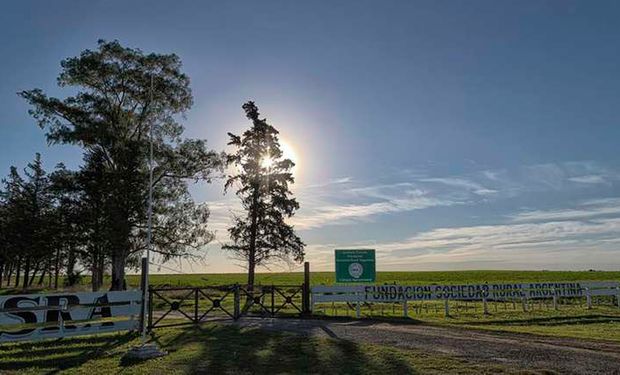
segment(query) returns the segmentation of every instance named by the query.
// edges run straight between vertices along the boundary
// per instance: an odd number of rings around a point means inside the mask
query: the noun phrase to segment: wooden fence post
[[[235,283],[234,288],[234,304],[233,315],[234,321],[238,319],[240,315],[240,300],[239,285]]]
[[[195,288],[194,293],[194,320],[197,324],[199,320],[199,316],[198,312],[199,308],[198,309],[199,299],[199,289],[197,288]]]
[[[444,302],[445,316],[446,318],[450,316],[449,301],[447,297]]]
[[[554,310],[558,310],[558,306],[557,302],[558,302],[556,290],[555,288],[552,289],[553,295],[553,306]]]
[[[592,308],[592,300],[590,290],[587,286],[585,289],[586,293],[586,296],[587,308],[590,309]]]
[[[304,262],[304,282],[302,288],[302,310],[304,315],[311,315],[310,300],[311,296],[310,277],[310,262]]]
[[[274,317],[275,315],[275,288],[273,282],[270,290],[271,292],[271,317]]]

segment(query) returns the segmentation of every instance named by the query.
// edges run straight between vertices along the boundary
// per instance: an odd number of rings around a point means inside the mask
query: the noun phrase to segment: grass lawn
[[[356,343],[330,338],[310,338],[246,328],[242,330],[236,326],[208,325],[156,330],[154,338],[169,354],[165,357],[143,362],[126,363],[121,356],[133,345],[140,342],[135,334],[112,334],[34,343],[23,343],[0,346],[0,373],[53,373],[82,374],[170,374],[197,373],[220,374],[402,374],[452,374],[515,373],[515,370],[494,364],[476,363],[443,355],[429,354],[417,351],[405,351],[383,346]]]

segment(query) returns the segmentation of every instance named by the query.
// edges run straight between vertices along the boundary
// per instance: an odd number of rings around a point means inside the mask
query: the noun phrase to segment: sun
[[[298,165],[299,160],[297,156],[293,147],[287,142],[281,139],[280,138],[279,145],[280,143],[280,148],[282,152],[282,159],[289,159],[295,163],[295,167],[293,167],[294,173]],[[267,169],[271,168],[276,160],[268,156],[266,156],[261,159],[261,167]]]
[[[264,156],[261,160],[260,164],[262,168],[268,169],[272,167],[274,163],[274,159],[268,156]]]

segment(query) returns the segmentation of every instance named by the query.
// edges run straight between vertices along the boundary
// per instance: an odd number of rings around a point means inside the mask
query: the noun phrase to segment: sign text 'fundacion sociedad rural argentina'
[[[527,284],[489,284],[467,285],[437,285],[415,286],[387,285],[372,285],[364,287],[364,299],[370,301],[391,301],[448,299],[469,300],[514,298],[530,298],[559,296],[576,297],[585,295],[585,288],[579,283],[529,283]]]

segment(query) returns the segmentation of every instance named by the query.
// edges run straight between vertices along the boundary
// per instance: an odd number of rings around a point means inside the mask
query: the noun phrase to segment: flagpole
[[[128,358],[144,360],[163,356],[168,353],[159,349],[156,343],[146,344],[147,336],[148,322],[147,317],[149,309],[149,278],[150,252],[153,245],[152,236],[153,195],[153,143],[154,121],[153,116],[150,116],[149,133],[149,159],[148,163],[149,169],[149,181],[148,198],[146,256],[143,256],[143,294],[142,298],[143,304],[141,317],[142,321],[141,344],[129,350],[125,355]],[[149,106],[148,113],[152,115],[153,97],[153,73],[151,73],[150,82]]]
[[[149,181],[148,202],[147,225],[147,238],[146,259],[144,271],[145,273],[143,295],[143,301],[142,332],[141,343],[143,347],[146,344],[147,328],[147,313],[149,302],[149,292],[148,294],[149,285],[150,251],[152,246],[152,231],[153,181],[153,126],[154,120],[151,115],[149,130]],[[151,73],[150,82],[149,114],[151,112],[153,103],[153,76]]]

